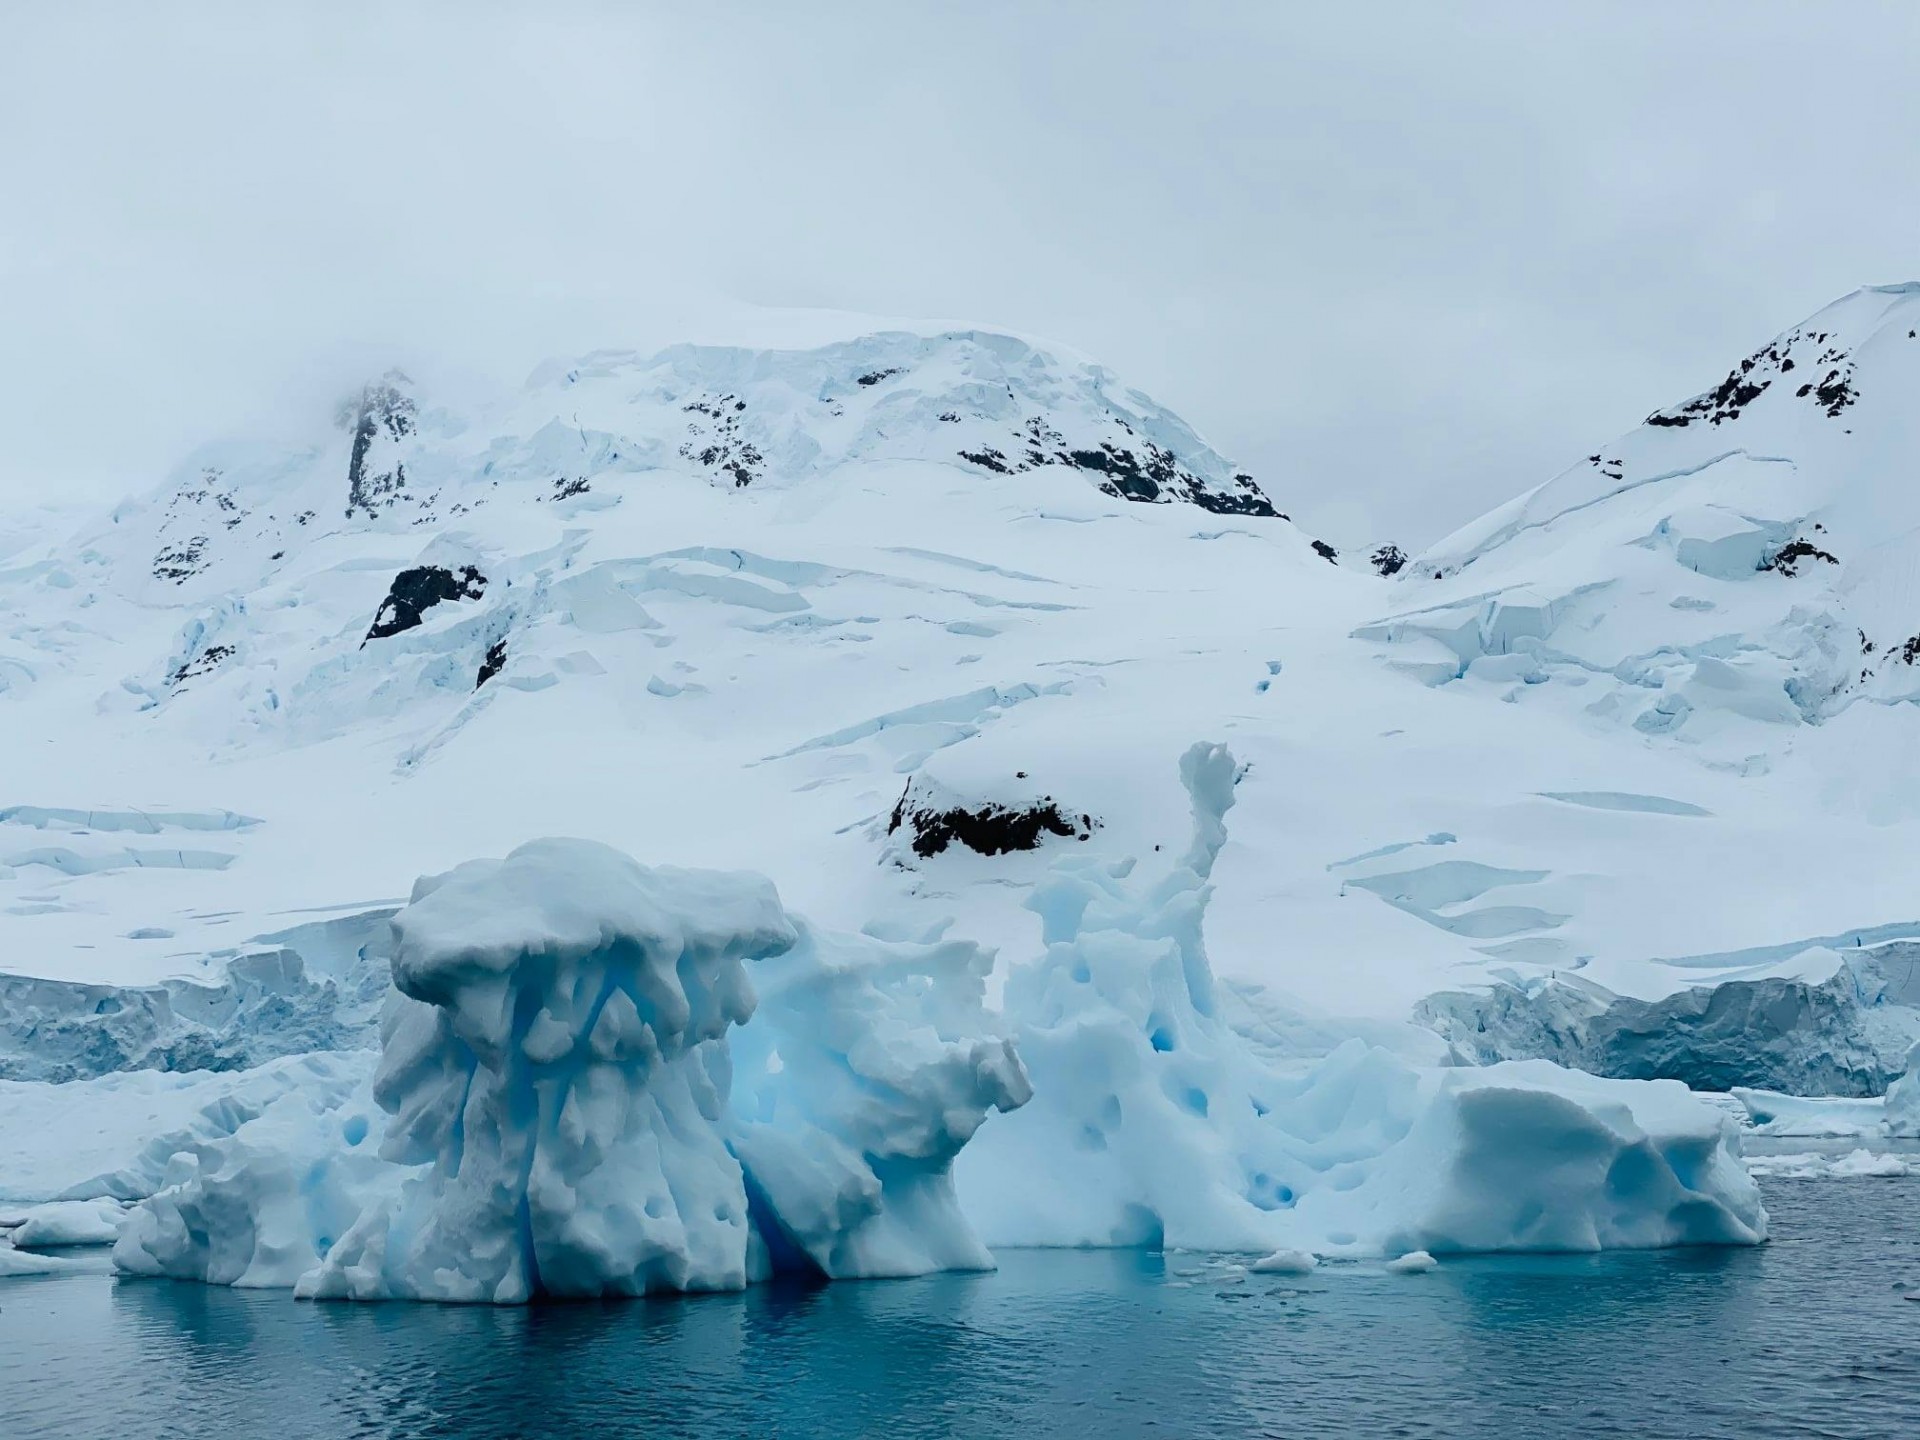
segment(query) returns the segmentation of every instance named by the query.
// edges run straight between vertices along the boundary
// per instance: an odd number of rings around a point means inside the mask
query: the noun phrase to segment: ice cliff
[[[268,934],[227,955],[215,975],[194,979],[168,978],[149,985],[112,985],[0,973],[0,1078],[62,1082],[129,1070],[188,1071],[246,1069],[275,1058],[321,1050],[372,1048],[377,1042],[380,1007],[389,987],[385,952],[388,909],[375,909]]]
[[[1619,995],[1576,974],[1496,983],[1475,991],[1438,992],[1416,1007],[1416,1018],[1436,1030],[1476,1063],[1536,1057],[1618,1079],[1676,1079],[1695,1089],[1717,1092],[1749,1087],[1805,1096],[1878,1096],[1906,1069],[1905,1055],[1920,1033],[1920,971],[1912,942],[1897,941],[1877,946],[1811,947],[1795,960],[1802,973],[1731,979],[1686,988],[1652,1001]]]

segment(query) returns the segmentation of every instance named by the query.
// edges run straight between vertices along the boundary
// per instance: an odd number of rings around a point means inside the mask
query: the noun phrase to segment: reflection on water
[[[1920,1182],[1780,1181],[1767,1187],[1777,1241],[1764,1249],[1454,1260],[1429,1276],[1389,1276],[1375,1267],[1341,1266],[1306,1277],[1244,1276],[1214,1257],[1123,1252],[1008,1252],[998,1274],[812,1287],[764,1286],[741,1295],[526,1308],[316,1305],[183,1283],[114,1280],[103,1271],[0,1286],[0,1437],[308,1437],[624,1435],[647,1436],[1708,1436],[1900,1434],[1920,1415],[1920,1305],[1902,1300],[1901,1284],[1920,1285]]]

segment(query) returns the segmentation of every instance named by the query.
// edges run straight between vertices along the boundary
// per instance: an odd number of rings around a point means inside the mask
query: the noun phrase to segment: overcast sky
[[[1069,343],[1151,392],[1260,477],[1284,510],[1340,543],[1429,541],[1720,375],[1755,345],[1855,285],[1920,278],[1920,4],[1718,4],[963,4],[288,6],[39,5],[0,0],[0,481],[9,497],[112,498],[150,486],[193,443],[316,404],[368,365],[427,357],[516,380],[547,354],[728,336],[746,307],[814,307],[997,325]]]

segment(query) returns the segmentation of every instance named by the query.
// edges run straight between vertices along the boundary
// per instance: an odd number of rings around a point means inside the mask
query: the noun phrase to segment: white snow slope
[[[142,1065],[247,1064],[316,1047],[375,1046],[370,1004],[386,983],[381,924],[414,878],[548,834],[581,835],[650,861],[764,872],[817,927],[920,939],[940,929],[999,948],[1001,974],[1042,949],[1028,894],[1061,856],[1152,864],[1187,847],[1188,805],[1173,763],[1197,739],[1226,741],[1241,763],[1233,826],[1213,865],[1207,936],[1220,1018],[1270,1065],[1299,1070],[1357,1035],[1419,1063],[1528,1053],[1540,1015],[1595,1027],[1574,1059],[1625,1074],[1660,1073],[1671,1058],[1617,1040],[1614,1008],[1730,981],[1801,1016],[1728,1082],[1873,1094],[1900,1070],[1920,992],[1906,945],[1920,934],[1908,880],[1920,808],[1909,704],[1920,596],[1909,594],[1920,290],[1862,290],[1764,348],[1745,369],[1384,578],[1326,555],[1282,517],[1288,483],[1245,477],[1176,418],[1097,368],[1002,335],[881,333],[807,351],[686,348],[544,365],[515,396],[458,406],[385,376],[298,436],[211,443],[157,489],[67,534],[38,514],[0,521],[0,905],[8,941],[0,990],[0,1076],[58,1080]],[[1706,1037],[1736,1072],[1745,1030]]]

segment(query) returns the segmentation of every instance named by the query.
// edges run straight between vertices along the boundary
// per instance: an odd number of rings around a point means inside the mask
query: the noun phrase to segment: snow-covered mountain
[[[1152,864],[1186,845],[1189,803],[1173,764],[1196,740],[1227,741],[1242,765],[1233,825],[1212,875],[1208,946],[1231,1024],[1276,1061],[1299,1063],[1359,1033],[1419,1060],[1541,1053],[1608,1072],[1871,1093],[1897,1072],[1920,1006],[1920,907],[1905,898],[1920,797],[1911,761],[1920,596],[1910,596],[1920,289],[1853,294],[1738,364],[1728,378],[1382,578],[1299,532],[1283,515],[1293,477],[1249,477],[1166,410],[1096,367],[1003,335],[883,333],[807,351],[679,347],[542,365],[516,395],[456,405],[390,372],[282,442],[211,442],[160,487],[65,536],[24,528],[0,576],[0,719],[10,760],[0,804],[0,895],[13,941],[0,991],[0,1063],[18,1075],[71,1075],[202,1052],[225,1064],[370,1034],[383,956],[366,935],[422,875],[550,833],[591,837],[653,861],[760,869],[811,919],[901,937],[951,932],[1001,947],[1002,967],[1040,944],[1027,893],[1065,855]]]
[[[1397,646],[1391,662],[1438,684],[1461,678],[1494,686],[1520,703],[1549,705],[1696,747],[1714,763],[1747,762],[1757,742],[1741,720],[1788,727],[1825,722],[1860,701],[1894,705],[1920,698],[1920,495],[1911,482],[1920,449],[1913,399],[1920,391],[1920,284],[1859,290],[1743,358],[1714,389],[1648,417],[1643,426],[1444,540],[1408,565],[1395,614],[1359,633]]]

